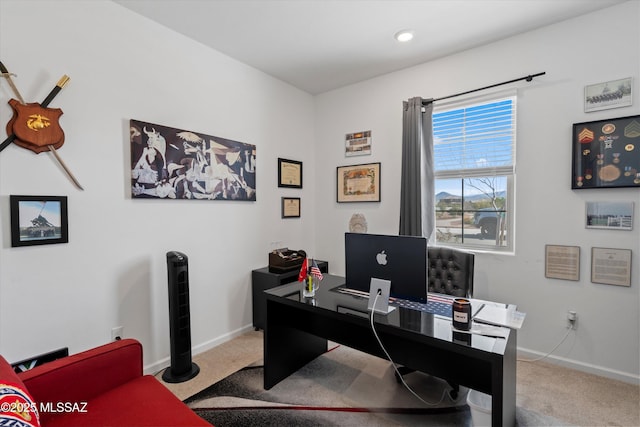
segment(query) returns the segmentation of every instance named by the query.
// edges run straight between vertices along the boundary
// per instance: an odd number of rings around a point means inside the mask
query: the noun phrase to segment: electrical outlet
[[[571,310],[567,312],[567,328],[577,329],[577,312],[573,310]]]
[[[123,336],[123,326],[118,326],[111,329],[111,337],[112,341],[120,340]]]

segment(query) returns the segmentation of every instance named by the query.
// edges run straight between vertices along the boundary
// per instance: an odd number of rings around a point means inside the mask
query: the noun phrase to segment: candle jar
[[[469,300],[461,298],[455,298],[452,307],[452,316],[453,324],[454,328],[461,330],[469,330],[471,326],[471,304]]]

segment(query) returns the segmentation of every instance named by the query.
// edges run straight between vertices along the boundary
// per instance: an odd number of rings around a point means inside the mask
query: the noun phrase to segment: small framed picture
[[[301,161],[278,158],[278,187],[293,188],[303,188],[303,165]]]
[[[12,247],[39,245],[63,243],[68,243],[68,237],[67,196],[34,196],[10,195],[11,235]]]
[[[381,202],[380,188],[381,180],[381,163],[374,163],[337,167],[337,203],[350,202]]]
[[[584,111],[589,112],[628,106],[632,106],[632,77],[585,86],[584,93]]]
[[[369,131],[364,131],[347,134],[345,136],[345,157],[367,155],[371,155],[371,130],[367,130]]]
[[[282,218],[299,218],[301,215],[301,199],[293,197],[282,197],[281,208]]]
[[[634,202],[586,202],[586,228],[599,229],[624,230],[632,230],[633,226]]]

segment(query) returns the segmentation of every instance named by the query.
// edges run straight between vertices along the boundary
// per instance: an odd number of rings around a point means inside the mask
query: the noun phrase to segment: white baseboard
[[[624,382],[636,385],[640,385],[640,375],[616,370],[596,365],[557,356],[549,355],[549,356],[541,360],[550,363],[584,372]],[[531,359],[539,358],[545,354],[543,353],[519,347],[518,348],[518,358]]]
[[[576,370],[636,385],[640,385],[640,375],[616,370],[596,365],[557,356],[550,355],[542,360],[543,361]],[[246,325],[246,326],[192,347],[192,355],[196,355],[209,350],[249,331],[253,330],[253,325]],[[154,374],[170,366],[170,358],[167,357],[145,367],[144,370],[145,374]],[[543,353],[520,347],[518,347],[518,358],[533,359],[543,356]]]
[[[202,353],[228,341],[249,331],[253,330],[253,325],[247,325],[243,327],[228,333],[192,347],[192,356]],[[145,366],[143,370],[145,374],[149,374],[154,375],[170,366],[171,361],[169,356],[149,365]]]

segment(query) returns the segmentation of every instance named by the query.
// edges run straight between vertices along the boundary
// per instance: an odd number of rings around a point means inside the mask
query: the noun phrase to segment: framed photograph
[[[551,245],[545,245],[545,277],[550,278],[577,281],[579,280],[580,264],[580,248],[577,246]]]
[[[10,195],[11,237],[12,247],[39,245],[63,243],[68,243],[68,237],[67,196],[36,196]]]
[[[591,282],[596,283],[631,287],[631,257],[632,251],[628,249],[620,249],[592,247],[591,260]]]
[[[350,202],[380,202],[381,198],[380,190],[381,176],[381,163],[374,163],[337,167],[337,203]]]
[[[640,115],[573,124],[572,159],[572,189],[607,188],[632,187],[640,188]]]
[[[371,132],[369,129],[368,131],[364,131],[347,134],[345,137],[345,156],[347,157],[365,155],[371,155]]]
[[[601,83],[585,86],[584,91],[584,111],[589,112],[628,106],[632,106],[632,77]]]
[[[282,197],[281,202],[281,206],[282,218],[299,218],[301,211],[301,198]]]
[[[301,161],[278,158],[278,187],[293,188],[303,188],[303,165]]]
[[[633,230],[633,224],[634,202],[586,202],[586,228],[601,229],[624,230]]]

